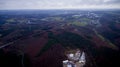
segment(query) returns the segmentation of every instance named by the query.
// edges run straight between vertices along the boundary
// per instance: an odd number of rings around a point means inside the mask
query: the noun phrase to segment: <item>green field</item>
[[[86,26],[87,24],[87,22],[73,22],[69,24],[71,24],[77,26]]]

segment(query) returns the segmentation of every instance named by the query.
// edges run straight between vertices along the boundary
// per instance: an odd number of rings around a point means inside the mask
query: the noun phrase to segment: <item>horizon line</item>
[[[120,8],[91,8],[79,9],[80,8],[77,9],[72,8],[74,9],[71,8],[69,9],[70,8],[66,9],[62,8],[64,9],[0,9],[1,10],[120,10]]]

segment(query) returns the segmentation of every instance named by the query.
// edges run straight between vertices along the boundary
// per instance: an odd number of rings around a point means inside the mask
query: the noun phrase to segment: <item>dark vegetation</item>
[[[94,32],[93,29],[95,29],[99,34],[100,35],[104,37],[104,39],[106,39],[108,40],[119,48],[120,48],[120,42],[118,42],[118,41],[120,41],[120,29],[116,27],[116,24],[119,24],[120,20],[119,18],[120,16],[119,11],[92,11],[91,13],[97,14],[97,15],[101,16],[100,18],[94,18],[94,16],[93,15],[91,15],[93,17],[91,18],[93,20],[101,19],[99,21],[100,24],[102,25],[99,27],[94,26],[94,24],[93,25],[89,25],[90,22],[87,23],[87,26],[84,26],[70,25],[69,23],[71,22],[71,23],[74,22],[75,20],[80,21],[81,18],[90,18],[87,16],[88,11],[70,10],[68,11],[68,14],[66,14],[64,13],[65,11],[64,10],[56,10],[56,11],[52,10],[44,11],[43,9],[42,11],[0,11],[0,46],[10,42],[13,42],[16,41],[16,43],[11,45],[3,48],[0,48],[0,67],[7,67],[10,66],[10,67],[31,67],[37,66],[37,67],[55,67],[58,66],[58,67],[61,67],[62,66],[62,60],[65,60],[67,58],[63,55],[64,54],[64,50],[62,48],[68,49],[67,48],[78,48],[82,50],[85,51],[86,54],[87,54],[87,63],[86,63],[85,67],[110,67],[110,66],[119,67],[120,65],[119,65],[119,62],[120,62],[120,50],[114,50],[114,49],[107,47],[96,47],[96,45],[101,46],[101,45],[97,44],[94,43],[97,39],[95,40],[94,37],[97,37]],[[35,47],[41,50],[38,51],[38,53],[37,52],[35,52],[36,53],[34,57],[31,58],[30,55],[33,52],[34,55],[34,46],[30,50],[32,50],[31,52],[26,52],[24,50],[29,50],[29,49],[25,49],[31,45],[30,43],[34,43],[32,45],[35,45],[36,46],[36,42],[38,42],[36,40],[42,40],[42,37],[44,41],[43,42],[45,41],[46,43],[45,44],[42,44],[42,41],[40,41],[39,45],[43,46],[42,48],[41,47]],[[64,21],[56,21],[57,20],[53,21],[54,19],[49,19],[49,20],[41,20],[41,19],[49,18],[50,17],[56,18],[56,17],[62,17],[64,19]],[[15,18],[15,21],[11,23],[8,22],[6,20]],[[79,17],[77,18],[72,17],[73,15],[82,15]],[[22,54],[19,52],[20,49],[19,48],[22,48],[21,50],[23,50],[22,52],[23,54]],[[21,21],[18,21],[18,20],[26,21],[21,23]],[[24,56],[23,63],[21,61]],[[31,21],[31,23],[28,23],[28,21]],[[77,29],[77,31],[74,31],[74,29]],[[13,46],[18,48],[12,48]],[[54,55],[54,53],[58,55]],[[102,40],[99,41],[102,42]],[[33,41],[33,42],[30,42],[30,41]],[[30,43],[27,43],[27,42],[30,42]],[[23,47],[26,47],[26,48],[23,48]],[[62,52],[62,53],[59,53],[59,52]],[[119,66],[116,66],[116,65],[119,65]],[[116,21],[118,22],[116,23]],[[63,27],[61,25],[63,25]],[[17,42],[16,40],[18,40]],[[117,42],[116,40],[118,40]],[[107,45],[109,45],[108,43]],[[41,59],[41,57],[43,58]]]
[[[3,67],[9,67],[7,66],[15,67],[30,67],[30,58],[25,54],[23,55],[18,52],[14,51],[10,51],[6,53],[4,50],[0,49],[0,66]],[[23,56],[23,61],[22,59]]]

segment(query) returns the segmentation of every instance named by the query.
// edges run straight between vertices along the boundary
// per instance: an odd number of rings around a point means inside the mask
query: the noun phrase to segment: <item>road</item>
[[[10,45],[14,43],[15,42],[11,42],[6,44],[5,44],[1,46],[0,45],[0,49],[1,49]]]

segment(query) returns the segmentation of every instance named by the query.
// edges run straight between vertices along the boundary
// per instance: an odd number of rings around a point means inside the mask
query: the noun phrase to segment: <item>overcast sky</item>
[[[120,8],[119,5],[120,7],[120,0],[0,0],[0,7],[1,11],[3,9],[94,9],[94,8],[98,9],[103,8],[101,9],[105,8],[103,9],[110,8]]]

